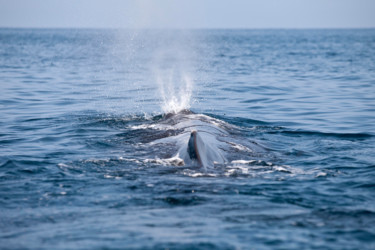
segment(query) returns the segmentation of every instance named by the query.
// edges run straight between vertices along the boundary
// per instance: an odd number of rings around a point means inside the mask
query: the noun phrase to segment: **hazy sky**
[[[375,27],[375,0],[0,0],[0,27],[81,27],[104,28],[350,28],[357,27],[361,28]]]

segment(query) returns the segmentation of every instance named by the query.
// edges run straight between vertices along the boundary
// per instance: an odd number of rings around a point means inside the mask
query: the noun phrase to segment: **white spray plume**
[[[189,55],[190,48],[182,43],[183,39],[174,37],[173,39],[166,42],[157,51],[154,58],[154,64],[153,62],[155,80],[158,86],[161,104],[161,108],[164,113],[177,113],[182,110],[190,108],[190,105],[194,86],[192,76],[193,70],[191,64],[192,59],[191,56],[191,52]]]
[[[162,101],[161,106],[163,113],[177,113],[182,110],[190,108],[190,102],[192,94],[193,86],[193,82],[188,75],[182,75],[180,80],[173,77],[173,72],[171,72],[169,76],[167,75],[158,75],[157,80]]]

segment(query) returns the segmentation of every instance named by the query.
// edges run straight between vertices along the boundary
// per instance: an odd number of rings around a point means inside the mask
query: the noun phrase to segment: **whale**
[[[264,152],[263,147],[253,140],[245,139],[241,136],[241,128],[210,115],[195,113],[189,110],[180,110],[182,111],[168,113],[155,116],[132,127],[135,133],[139,134],[142,139],[141,143],[136,145],[141,148],[145,148],[152,153],[147,155],[143,162],[148,163],[153,163],[168,166],[184,166],[188,168],[193,168],[198,167],[208,171],[226,166],[235,160],[242,160],[259,158],[261,152]]]
[[[201,167],[205,169],[212,168],[218,164],[223,164],[227,162],[225,148],[228,147],[228,143],[222,139],[228,137],[228,133],[225,128],[226,124],[222,121],[206,115],[194,113],[189,110],[183,110],[179,112],[164,114],[161,119],[148,127],[159,132],[162,137],[152,141],[150,145],[159,147],[161,152],[162,151],[174,152],[169,159],[178,165],[197,166]],[[154,139],[156,136],[154,133],[153,135]]]

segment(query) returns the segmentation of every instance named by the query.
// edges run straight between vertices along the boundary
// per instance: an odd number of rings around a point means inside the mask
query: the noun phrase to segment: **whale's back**
[[[203,133],[198,133],[197,131],[193,131],[188,142],[187,149],[188,154],[191,160],[196,161],[205,168],[209,167],[213,167],[215,163],[224,163],[225,159],[221,153],[219,149],[213,140],[212,135],[207,134]]]

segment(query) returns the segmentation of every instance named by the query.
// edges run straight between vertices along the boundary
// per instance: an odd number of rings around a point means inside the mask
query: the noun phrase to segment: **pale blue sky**
[[[74,27],[97,28],[364,28],[375,27],[375,0],[0,0],[0,27]]]

